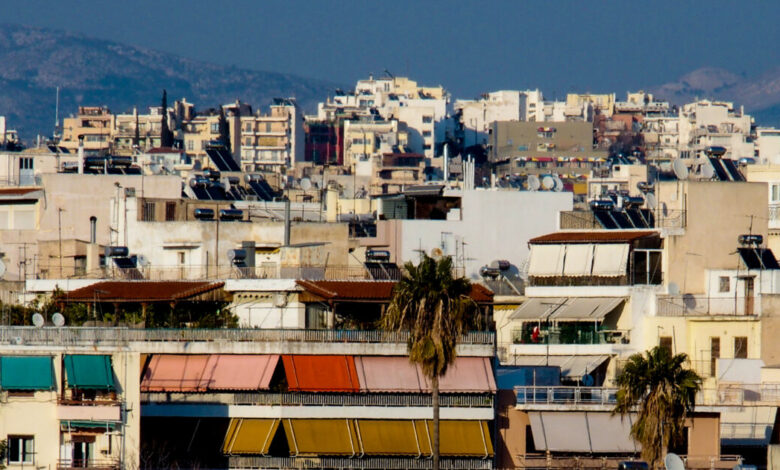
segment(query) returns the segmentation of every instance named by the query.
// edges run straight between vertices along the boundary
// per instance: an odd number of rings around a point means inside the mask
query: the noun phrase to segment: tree
[[[420,365],[423,373],[431,380],[433,413],[433,470],[439,470],[439,377],[443,376],[456,357],[456,346],[459,336],[475,325],[479,317],[477,304],[470,298],[471,284],[466,278],[452,278],[452,258],[446,257],[436,260],[424,254],[423,258],[417,266],[408,261],[405,266],[406,272],[394,289],[390,304],[381,321],[384,329],[409,333],[409,361]]]
[[[636,411],[638,416],[631,428],[631,436],[642,445],[642,458],[650,463],[652,469],[660,462],[670,445],[679,444],[683,438],[685,419],[694,410],[696,393],[701,389],[702,379],[698,374],[685,366],[687,355],[682,353],[674,355],[666,348],[657,346],[643,355],[638,353],[631,356],[617,378],[617,403],[612,413],[624,415]]]
[[[161,111],[162,117],[161,122],[161,126],[160,147],[173,147],[173,134],[169,128],[168,121],[167,89],[166,91],[164,88],[163,92],[161,106]]]

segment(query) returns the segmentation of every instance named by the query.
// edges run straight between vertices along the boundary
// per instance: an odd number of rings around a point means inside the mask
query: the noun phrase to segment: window
[[[168,221],[174,221],[176,218],[176,202],[171,201],[167,201],[169,202],[166,202],[165,211],[165,220]]]
[[[432,123],[433,121],[433,116],[423,116],[422,118],[422,122],[427,124],[428,123]]]
[[[74,274],[80,276],[86,275],[86,256],[74,256]]]
[[[251,123],[247,123],[245,127],[245,131],[248,132],[252,132],[252,125]]]
[[[205,150],[207,144],[207,140],[201,140],[200,145],[200,150]]]
[[[719,279],[719,292],[722,293],[726,293],[730,291],[730,278],[727,276],[720,276]]]
[[[780,183],[775,183],[771,184],[771,202],[776,203],[780,202]]]
[[[656,285],[661,284],[662,280],[661,257],[662,253],[661,250],[649,249],[635,249],[633,254],[634,258],[633,268],[634,284],[645,285]]]
[[[738,358],[745,359],[748,357],[748,341],[747,337],[734,337],[734,358]]]
[[[34,159],[29,157],[23,157],[19,159],[19,168],[23,170],[30,170],[34,169],[33,165]]]
[[[192,140],[187,140],[187,150],[191,150],[190,151],[194,150],[194,141]]]
[[[669,353],[670,355],[673,354],[672,337],[665,336],[661,336],[659,340],[659,346],[662,348],[666,349]]]
[[[720,337],[711,337],[711,349],[710,372],[710,376],[716,376],[717,368],[717,361],[720,357]]]
[[[267,122],[265,127],[265,131],[267,132],[271,132],[272,128],[272,126],[270,122]]]
[[[155,202],[144,202],[142,208],[142,221],[151,222],[155,221]]]
[[[211,123],[210,129],[212,134],[218,134],[219,132],[219,123]]]
[[[7,443],[7,460],[9,464],[33,463],[34,449],[34,440],[33,436],[8,436]]]
[[[431,145],[432,144],[424,144],[423,146],[423,150],[430,150],[432,148]]]
[[[422,132],[423,137],[430,137],[432,136],[432,132],[430,130],[426,130]]]

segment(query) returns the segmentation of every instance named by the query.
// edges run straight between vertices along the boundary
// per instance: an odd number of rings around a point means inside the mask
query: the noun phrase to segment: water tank
[[[596,211],[600,211],[598,210],[604,211],[611,210],[615,207],[613,201],[609,200],[594,200],[590,202],[590,206],[591,210]]]
[[[110,246],[105,248],[105,257],[127,257],[129,253],[128,247],[123,246]]]
[[[194,218],[201,220],[210,220],[214,219],[215,214],[213,209],[209,208],[196,208],[194,211]]]
[[[238,209],[220,209],[219,214],[220,220],[229,221],[243,220],[243,211]]]
[[[763,236],[759,234],[743,234],[738,236],[738,242],[742,245],[761,245],[763,242]]]

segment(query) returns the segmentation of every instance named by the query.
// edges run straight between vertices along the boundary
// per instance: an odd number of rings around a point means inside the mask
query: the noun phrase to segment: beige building
[[[249,116],[241,115],[240,120],[240,150],[234,148],[234,152],[240,152],[241,158],[241,166],[244,171],[261,171],[265,170],[280,171],[282,167],[288,168],[297,162],[303,161],[304,145],[303,116],[301,111],[294,99],[275,99],[268,114],[257,113]]]
[[[566,100],[566,106],[570,108],[580,108],[586,103],[590,104],[603,115],[610,118],[614,112],[615,106],[616,98],[614,93],[610,94],[572,93],[568,93]]]
[[[104,154],[110,151],[115,125],[115,117],[107,107],[87,106],[79,106],[77,115],[63,119],[62,136],[59,145],[74,153],[78,150],[80,138],[83,138],[84,149],[87,154]]]

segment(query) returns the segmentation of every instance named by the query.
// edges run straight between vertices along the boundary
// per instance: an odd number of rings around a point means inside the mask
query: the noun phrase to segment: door
[[[745,302],[744,315],[754,315],[754,278],[745,278]]]
[[[93,457],[94,443],[94,437],[87,437],[81,438],[74,436],[72,460],[72,466],[75,467],[84,468],[89,467]]]

